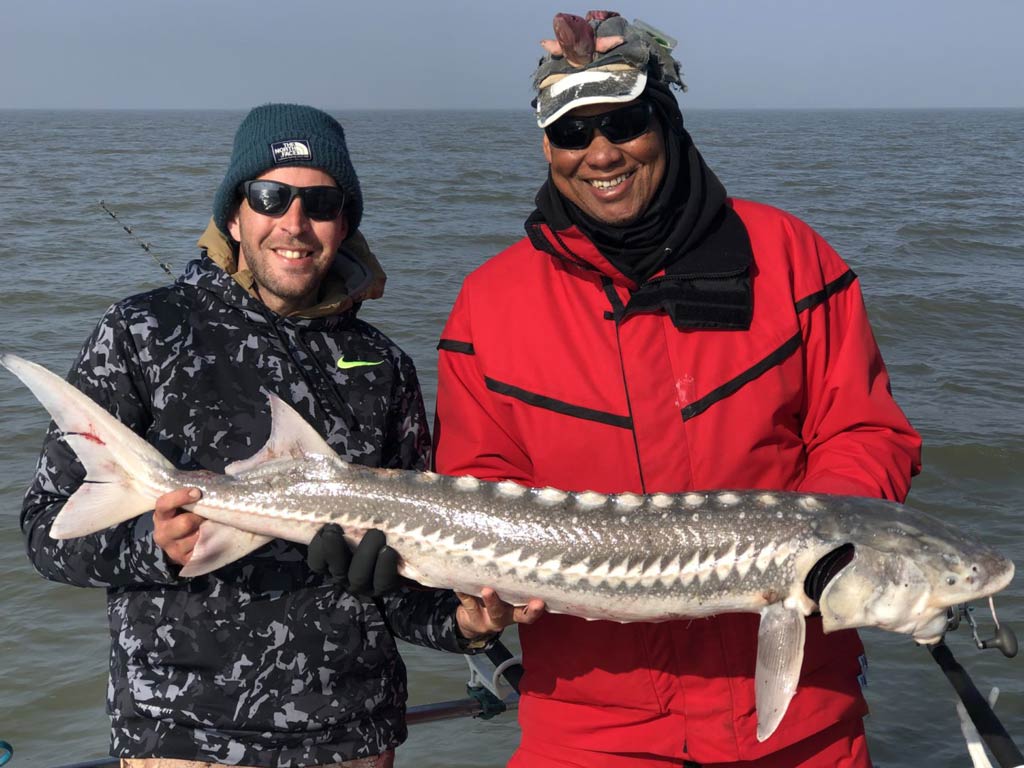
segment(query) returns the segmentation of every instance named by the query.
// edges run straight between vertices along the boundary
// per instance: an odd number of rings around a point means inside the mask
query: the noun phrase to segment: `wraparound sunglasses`
[[[338,217],[345,205],[345,193],[340,188],[332,186],[320,186],[298,187],[272,180],[258,179],[243,182],[241,188],[251,209],[257,213],[272,217],[280,217],[289,209],[296,196],[301,199],[304,213],[310,219],[318,221],[330,221]]]
[[[654,107],[648,102],[639,102],[605,113],[589,117],[562,117],[544,129],[550,143],[557,148],[571,150],[579,150],[588,147],[593,139],[594,131],[600,131],[611,143],[620,144],[633,140],[650,130]]]

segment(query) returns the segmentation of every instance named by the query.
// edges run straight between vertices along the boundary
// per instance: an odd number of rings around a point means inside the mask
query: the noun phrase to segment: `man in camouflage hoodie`
[[[511,615],[494,620],[473,601],[446,591],[400,588],[368,596],[398,582],[392,550],[370,551],[361,596],[344,591],[347,573],[337,573],[340,539],[320,545],[316,571],[307,564],[307,548],[277,539],[204,577],[180,578],[203,520],[181,508],[196,498],[185,488],[158,499],[155,512],[85,537],[58,542],[47,535],[59,510],[83,480],[84,469],[52,425],[20,518],[31,560],[43,577],[68,584],[106,588],[112,641],[108,709],[112,719],[111,753],[131,767],[224,765],[254,766],[391,765],[394,747],[405,739],[406,674],[393,637],[457,653],[484,644]],[[254,108],[238,128],[229,169],[215,197],[213,222],[200,241],[203,252],[173,285],[116,302],[103,316],[70,372],[69,380],[147,440],[180,469],[223,471],[228,464],[251,456],[270,436],[269,391],[303,414],[345,461],[374,466],[425,470],[429,463],[429,438],[418,380],[411,359],[381,332],[355,317],[359,300],[380,291],[382,276],[372,258],[355,259],[345,243],[366,246],[357,233],[363,201],[339,123],[311,107],[275,104]],[[323,573],[327,560],[340,580]]]

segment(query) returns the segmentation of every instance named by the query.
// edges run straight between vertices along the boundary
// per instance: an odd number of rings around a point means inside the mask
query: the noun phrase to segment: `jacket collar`
[[[535,210],[526,221],[525,226],[528,237],[535,248],[551,255],[562,262],[607,278],[632,290],[637,287],[636,283],[619,271],[578,228],[568,222],[548,223],[539,210]]]

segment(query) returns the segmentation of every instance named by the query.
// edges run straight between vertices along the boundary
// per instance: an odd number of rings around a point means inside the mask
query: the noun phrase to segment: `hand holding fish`
[[[516,606],[501,600],[494,589],[486,587],[481,590],[481,598],[456,591],[461,603],[456,612],[456,619],[462,635],[469,640],[477,639],[483,636],[495,634],[513,623],[531,624],[545,612],[546,606],[544,601],[536,598],[528,601],[526,605]]]
[[[324,574],[329,574],[342,589],[355,594],[375,597],[397,589],[401,582],[398,570],[399,554],[387,545],[384,533],[377,529],[368,530],[353,550],[346,542],[342,528],[338,524],[329,523],[320,528],[309,544],[307,563],[312,570]]]
[[[198,541],[200,526],[205,519],[185,509],[186,505],[195,503],[201,496],[201,492],[194,488],[180,488],[164,494],[155,500],[153,516],[154,531],[153,535],[154,541],[164,552],[167,559],[179,566],[186,566]]]
[[[314,536],[309,545],[308,564],[313,571],[328,573],[346,590],[354,593],[376,596],[396,589],[400,583],[398,568],[400,558],[397,552],[387,545],[384,533],[377,529],[367,531],[353,550],[345,540],[342,528],[336,524],[325,524]],[[463,637],[472,641],[498,632],[514,623],[532,623],[545,611],[545,603],[537,598],[519,607],[503,601],[492,588],[484,588],[480,597],[456,592],[462,604],[456,610],[456,620]]]

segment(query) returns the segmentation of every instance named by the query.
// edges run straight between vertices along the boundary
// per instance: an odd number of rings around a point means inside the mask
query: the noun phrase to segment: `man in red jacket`
[[[535,76],[537,117],[550,170],[522,240],[468,275],[441,338],[436,439],[437,471],[572,490],[654,493],[707,489],[774,489],[903,499],[919,467],[920,439],[892,398],[888,377],[868,321],[856,277],[830,246],[803,222],[775,208],[729,197],[686,133],[671,85],[682,86],[667,36],[608,12],[591,12],[586,18],[556,15],[555,36]],[[756,736],[754,677],[759,617],[752,614],[726,614],[708,619],[650,624],[620,624],[548,614],[520,631],[525,663],[520,712],[523,739],[510,765],[612,768],[697,765],[760,766],[870,766],[863,730],[862,647],[855,630],[823,635],[820,619],[810,617],[799,688],[774,735],[760,743]]]

